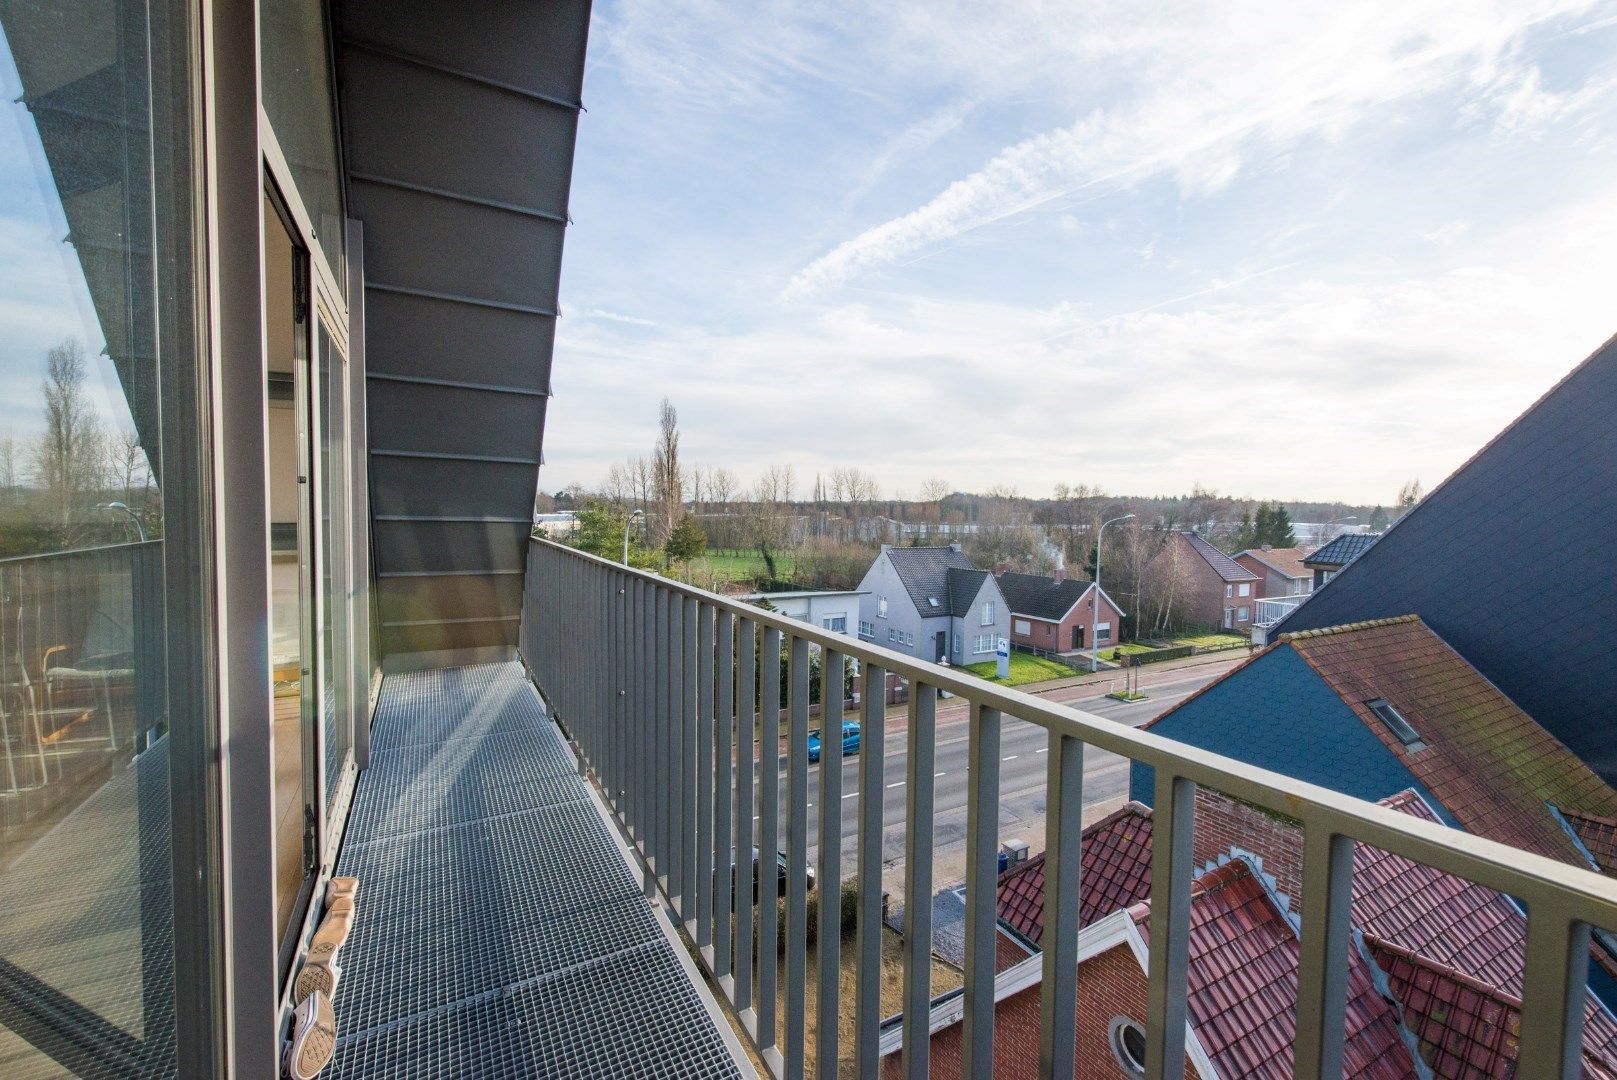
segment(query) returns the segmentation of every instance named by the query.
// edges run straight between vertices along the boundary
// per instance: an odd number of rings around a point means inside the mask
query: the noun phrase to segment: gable
[[[1270,649],[1147,725],[1155,733],[1372,802],[1418,783],[1407,767],[1287,644]],[[1154,800],[1153,769],[1137,762],[1131,764],[1131,797],[1149,805]]]
[[[1617,591],[1605,539],[1617,531],[1617,442],[1610,430],[1617,411],[1617,342],[1616,338],[1589,358],[1270,633],[1274,634],[1414,613],[1609,783],[1617,780],[1617,671],[1609,655],[1617,634]]]

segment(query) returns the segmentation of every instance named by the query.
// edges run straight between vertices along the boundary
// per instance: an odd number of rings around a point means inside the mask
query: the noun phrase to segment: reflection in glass
[[[341,775],[351,743],[347,688],[350,678],[347,614],[348,586],[344,523],[348,515],[346,431],[346,366],[323,323],[318,332],[321,444],[321,594],[323,598],[323,729],[326,803],[329,810],[337,794]]]
[[[324,252],[339,286],[346,287],[344,220],[329,40],[324,4],[319,0],[264,0],[260,5],[262,68],[262,102],[298,192],[308,212],[317,242]]]
[[[159,1076],[175,1073],[163,547],[166,505],[162,487],[162,376],[190,342],[190,225],[188,15],[185,5],[0,0],[0,72],[6,115],[0,119],[0,1077]]]

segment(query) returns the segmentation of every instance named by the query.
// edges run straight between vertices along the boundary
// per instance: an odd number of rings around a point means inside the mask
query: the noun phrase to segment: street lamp
[[[1103,522],[1097,534],[1095,561],[1094,589],[1096,596],[1091,600],[1092,616],[1092,630],[1090,642],[1091,652],[1091,672],[1098,671],[1098,624],[1099,602],[1101,594],[1101,558],[1104,530],[1109,525],[1136,518],[1135,514],[1131,513]]]
[[[1334,539],[1334,537],[1326,538],[1323,532],[1333,525],[1344,525],[1351,522],[1357,522],[1358,518],[1354,515],[1350,515],[1342,518],[1326,522],[1321,528],[1321,534],[1320,539],[1321,543],[1328,543],[1330,539]]]
[[[630,525],[632,521],[643,518],[645,512],[640,509],[636,509],[630,514],[626,515],[623,533],[623,545],[622,564],[628,566],[628,542]]]
[[[123,512],[134,522],[140,542],[147,542],[149,538],[144,522],[135,512],[124,503],[119,501],[115,501],[97,505],[97,509]]]

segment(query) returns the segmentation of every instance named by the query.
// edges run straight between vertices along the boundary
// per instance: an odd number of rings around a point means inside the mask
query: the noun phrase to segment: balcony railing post
[[[1001,715],[999,710],[972,703],[968,734],[967,816],[966,833],[966,939],[962,1070],[966,1077],[991,1078],[993,1070],[997,919],[997,860],[1000,775]]]
[[[1184,1067],[1191,890],[1195,784],[1160,767],[1156,769],[1148,971],[1147,1080],[1166,1080],[1180,1077]]]
[[[863,715],[861,734],[858,850],[857,854],[859,891],[856,948],[857,957],[855,1073],[861,1077],[877,1075],[880,1065],[882,918],[881,908],[885,733],[885,670],[872,663],[864,664]]]
[[[1294,1054],[1294,1076],[1305,1079],[1334,1080],[1342,1075],[1346,1004],[1351,928],[1350,923],[1353,870],[1353,841],[1326,826],[1306,823],[1304,839],[1303,888],[1297,1000],[1297,1030]]]
[[[699,950],[711,948],[713,929],[712,915],[714,874],[713,863],[715,780],[713,747],[716,712],[714,612],[708,605],[698,605],[698,662],[695,763],[696,785],[695,827],[696,941]]]
[[[669,603],[669,660],[667,673],[669,704],[665,721],[665,739],[669,778],[666,811],[670,842],[667,851],[667,891],[677,923],[683,924],[688,904],[685,892],[684,861],[685,838],[683,809],[685,794],[684,729],[686,712],[684,708],[686,652],[684,640],[686,598],[670,590]]]
[[[717,614],[715,635],[717,651],[714,760],[716,765],[713,845],[716,875],[712,892],[715,941],[714,975],[721,980],[731,976],[733,927],[732,916],[735,860],[732,839],[732,800],[734,703],[735,699],[734,630],[732,613],[721,609]]]
[[[808,641],[793,634],[789,640],[788,667],[789,693],[787,751],[787,872],[785,1009],[786,1035],[783,1056],[787,1077],[798,1077],[804,1074],[806,1017],[807,945],[806,892],[808,817],[807,745],[809,722],[810,665]]]
[[[1050,734],[1047,765],[1045,885],[1042,976],[1045,989],[1041,997],[1041,1074],[1046,1077],[1072,1077],[1075,1065],[1077,992],[1077,948],[1081,894],[1081,845],[1084,745],[1074,737],[1054,733]]]
[[[903,1007],[903,1053],[905,1074],[912,1080],[925,1080],[929,1076],[932,918],[932,874],[934,854],[934,774],[937,689],[913,679],[910,690],[907,748],[906,797],[907,827],[905,861]]]
[[[753,838],[755,732],[757,716],[757,645],[756,622],[742,616],[738,621],[736,708],[736,753],[737,789],[735,805],[734,886],[736,915],[735,948],[735,1004],[745,1017],[752,1007],[755,905],[759,885],[752,858]]]
[[[841,870],[842,738],[843,694],[845,657],[832,649],[822,649],[821,690],[821,747],[818,828],[818,909],[817,946],[818,960],[816,1053],[817,1073],[823,1080],[834,1080],[838,1072],[838,1021],[840,1016]]]
[[[652,770],[655,786],[655,800],[652,817],[656,874],[665,893],[671,893],[673,879],[670,874],[669,853],[672,834],[671,814],[672,758],[669,750],[672,698],[670,681],[672,641],[669,595],[662,585],[655,585],[656,623],[653,642],[654,660],[655,704],[650,726],[653,741]]]
[[[699,613],[702,606],[696,599],[685,598],[683,611],[682,656],[681,736],[680,761],[681,795],[680,803],[681,837],[680,865],[682,886],[679,910],[681,921],[694,939],[697,935],[695,924],[702,894],[697,873],[697,853],[698,843],[697,814],[699,781],[697,755],[699,716],[698,694],[699,682]]]
[[[760,786],[760,829],[757,868],[759,898],[758,913],[759,925],[757,954],[758,1044],[766,1056],[777,1046],[777,984],[779,951],[777,854],[780,840],[778,827],[780,754],[779,729],[782,633],[774,627],[764,628],[759,677],[761,689],[761,720],[759,762]]]
[[[1591,936],[1589,924],[1576,920],[1568,909],[1547,889],[1527,899],[1528,926],[1524,960],[1520,1054],[1516,1076],[1573,1080],[1583,1075],[1581,1052],[1587,994],[1587,968]]]

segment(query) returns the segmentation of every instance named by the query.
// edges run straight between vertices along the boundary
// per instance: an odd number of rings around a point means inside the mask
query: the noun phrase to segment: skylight
[[[1423,748],[1424,744],[1415,730],[1390,702],[1380,698],[1364,702],[1387,727],[1404,745],[1413,749]]]
[[[940,606],[940,602],[938,598],[934,597],[930,597],[928,601],[931,607],[935,608]]]

